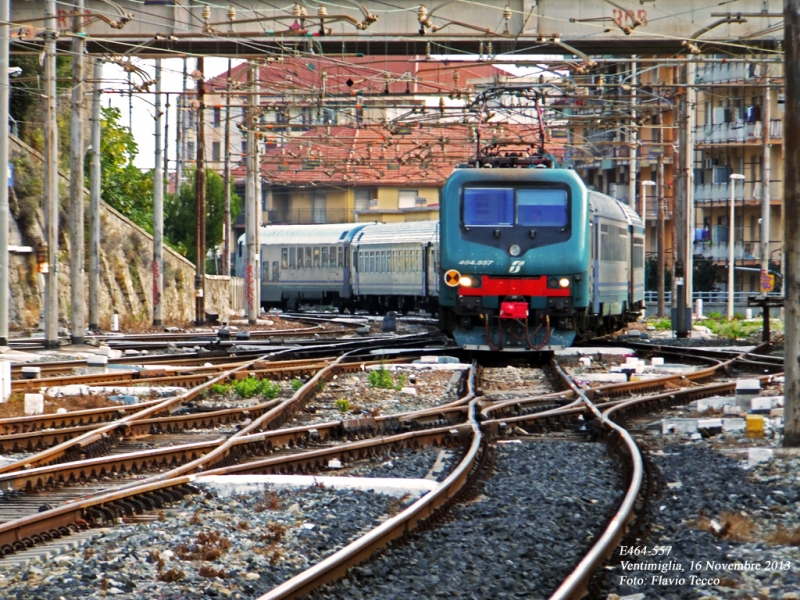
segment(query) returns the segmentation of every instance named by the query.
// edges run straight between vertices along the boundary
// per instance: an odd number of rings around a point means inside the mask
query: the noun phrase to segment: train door
[[[343,274],[343,297],[348,298],[358,295],[358,275],[357,246],[354,246],[347,242],[343,242],[343,257],[344,261],[341,266]],[[352,261],[349,259],[352,251]]]

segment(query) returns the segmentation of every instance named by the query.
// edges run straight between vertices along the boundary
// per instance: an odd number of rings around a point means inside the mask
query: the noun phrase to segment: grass
[[[267,399],[275,399],[280,393],[281,389],[279,384],[266,379],[258,379],[254,377],[249,377],[232,383],[232,387],[238,396],[245,399],[260,395]]]
[[[697,528],[703,531],[707,531],[720,538],[736,542],[743,542],[751,540],[756,527],[754,522],[748,517],[740,513],[727,511],[722,513],[718,520],[714,523],[711,519],[705,516],[702,511],[697,521]]]
[[[343,398],[339,398],[334,402],[334,406],[340,413],[344,414],[348,412],[351,408],[351,404],[347,399]]]
[[[397,381],[392,375],[391,372],[387,370],[382,363],[379,368],[370,372],[368,375],[368,382],[371,387],[381,389],[389,389],[400,390],[405,385],[406,381],[405,375],[401,374],[397,377]]]

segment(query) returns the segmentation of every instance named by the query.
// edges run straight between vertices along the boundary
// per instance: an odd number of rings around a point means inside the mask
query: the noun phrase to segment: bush
[[[368,376],[368,382],[371,387],[382,389],[393,389],[398,390],[402,388],[405,382],[405,376],[401,374],[398,378],[400,383],[396,384],[392,375],[382,363],[379,369],[371,371]]]
[[[233,389],[239,397],[246,399],[252,397],[258,393],[261,381],[251,376],[244,379],[233,382]]]
[[[273,399],[279,396],[281,391],[281,387],[277,382],[273,382],[265,379],[261,381],[260,391],[263,397],[267,399]]]
[[[345,414],[350,410],[351,406],[350,402],[344,398],[339,398],[334,402],[334,406],[340,413]]]
[[[211,386],[210,391],[215,394],[222,395],[228,394],[233,387],[229,384],[215,384]]]
[[[304,384],[302,380],[298,378],[294,378],[291,382],[291,388],[293,392],[297,392]]]

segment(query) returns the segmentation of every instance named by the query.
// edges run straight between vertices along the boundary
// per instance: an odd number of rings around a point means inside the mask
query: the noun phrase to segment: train
[[[420,221],[401,223],[358,223],[303,225],[267,225],[260,228],[259,237],[261,276],[260,296],[261,306],[295,310],[302,304],[325,305],[348,311],[367,310],[371,312],[424,310],[435,312],[438,306],[438,221]],[[235,262],[236,273],[244,273],[245,238],[243,234],[238,241]]]
[[[440,200],[440,267],[442,279],[439,296],[439,310],[443,329],[451,333],[461,347],[476,350],[556,350],[571,346],[578,339],[600,337],[638,318],[644,308],[644,223],[631,207],[607,195],[588,189],[574,170],[555,167],[555,160],[547,156],[521,157],[512,153],[508,160],[496,159],[455,169],[443,187]]]
[[[588,188],[572,169],[555,168],[549,160],[513,161],[511,168],[464,165],[455,169],[440,192],[440,221],[303,225],[269,225],[260,227],[261,306],[293,310],[301,304],[321,304],[349,310],[388,311],[426,310],[439,316],[441,327],[452,335],[458,345],[469,350],[508,351],[550,351],[570,347],[577,340],[605,335],[638,318],[644,308],[644,222],[627,204]],[[239,237],[235,273],[243,273],[244,239]]]

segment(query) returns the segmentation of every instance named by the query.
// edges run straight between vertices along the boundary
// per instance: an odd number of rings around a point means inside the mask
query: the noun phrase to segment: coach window
[[[305,247],[305,268],[310,269],[312,268],[312,248],[310,247]]]
[[[320,268],[320,247],[314,247],[313,250],[313,268],[318,269]]]
[[[404,249],[403,254],[404,257],[403,262],[403,268],[404,272],[410,272],[410,268],[409,251]]]
[[[281,251],[281,268],[285,270],[288,269],[288,248],[282,248]]]
[[[289,249],[289,269],[295,269],[296,267],[296,250],[294,247],[290,248]]]
[[[338,256],[338,263],[340,267],[345,268],[349,267],[349,253],[345,254],[344,248],[340,247],[337,252]]]
[[[262,263],[262,267],[261,278],[262,282],[265,283],[269,281],[269,262],[267,261],[263,261]]]
[[[326,269],[330,268],[329,267],[328,256],[328,247],[321,247],[321,268]]]
[[[375,252],[370,250],[369,255],[369,269],[368,267],[369,272],[375,272]]]
[[[464,227],[512,227],[514,220],[514,188],[464,188],[462,218]]]
[[[567,195],[566,190],[558,189],[518,189],[517,194],[517,224],[526,226],[555,227],[564,227],[568,224]]]
[[[421,251],[422,250],[415,250],[415,269],[418,273],[422,270]]]
[[[337,250],[335,246],[331,246],[329,250],[330,269],[331,268],[336,268],[341,265],[337,265]]]
[[[278,263],[277,261],[273,261],[272,266],[273,271],[272,272],[272,281],[274,282],[278,282],[279,280],[279,274]]]

